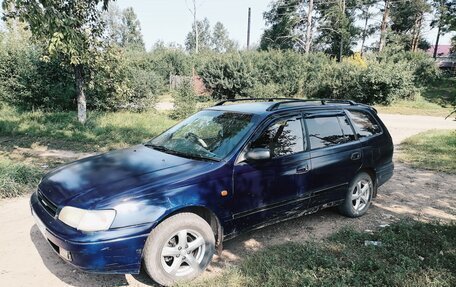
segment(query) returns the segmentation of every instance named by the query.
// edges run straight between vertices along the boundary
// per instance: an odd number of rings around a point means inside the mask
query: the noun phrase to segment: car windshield
[[[252,114],[221,111],[215,111],[205,110],[194,115],[161,134],[146,144],[146,146],[168,153],[191,158],[211,160],[221,160],[230,153],[253,126],[252,119]]]

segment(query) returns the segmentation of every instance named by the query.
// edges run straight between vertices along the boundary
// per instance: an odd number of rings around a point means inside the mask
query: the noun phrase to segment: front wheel
[[[162,285],[168,286],[173,284],[178,281],[187,281],[196,277],[203,272],[210,262],[215,251],[215,238],[212,230],[208,223],[198,215],[191,213],[180,213],[168,218],[161,223],[152,231],[147,240],[144,250],[144,258],[145,270],[153,280]]]
[[[372,179],[368,173],[361,172],[353,179],[350,185],[346,195],[345,200],[343,204],[339,206],[339,210],[343,215],[354,218],[364,215],[367,211],[370,205],[373,193],[373,183]]]

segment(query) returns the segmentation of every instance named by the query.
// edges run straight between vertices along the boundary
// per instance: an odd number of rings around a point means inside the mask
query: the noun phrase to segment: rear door
[[[307,114],[305,120],[311,152],[310,153],[312,166],[310,187],[311,195],[310,207],[316,206],[331,202],[339,201],[344,199],[349,183],[354,177],[360,169],[362,165],[362,151],[361,144],[357,139],[354,131],[346,115],[343,111],[329,111],[327,112],[320,112],[313,114]]]

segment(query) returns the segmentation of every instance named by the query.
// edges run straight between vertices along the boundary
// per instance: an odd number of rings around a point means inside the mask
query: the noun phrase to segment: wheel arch
[[[365,167],[361,168],[358,174],[362,172],[364,172],[368,174],[371,178],[374,186],[373,187],[373,193],[372,197],[375,198],[377,195],[377,177],[375,169],[371,167]]]
[[[167,214],[158,220],[155,226],[156,226],[168,218],[173,216],[177,214],[186,212],[196,214],[202,218],[208,223],[212,230],[214,234],[216,245],[216,249],[219,254],[222,250],[223,234],[223,228],[221,224],[219,219],[213,211],[206,207],[202,206],[184,206],[186,207],[179,208]]]

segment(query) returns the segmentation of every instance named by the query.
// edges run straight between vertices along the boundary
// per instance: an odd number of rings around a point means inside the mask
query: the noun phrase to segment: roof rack
[[[285,104],[296,103],[317,102],[318,102],[322,105],[325,105],[333,103],[334,104],[343,104],[356,105],[357,103],[351,100],[328,99],[290,99],[292,100],[287,100],[280,102],[278,102],[270,106],[267,110],[267,111],[271,111],[279,109],[280,106]]]
[[[220,106],[225,104],[226,103],[230,102],[247,101],[266,101],[271,102],[279,100],[284,101],[292,101],[297,99],[291,98],[240,98],[236,99],[229,99],[218,102],[213,106]]]

